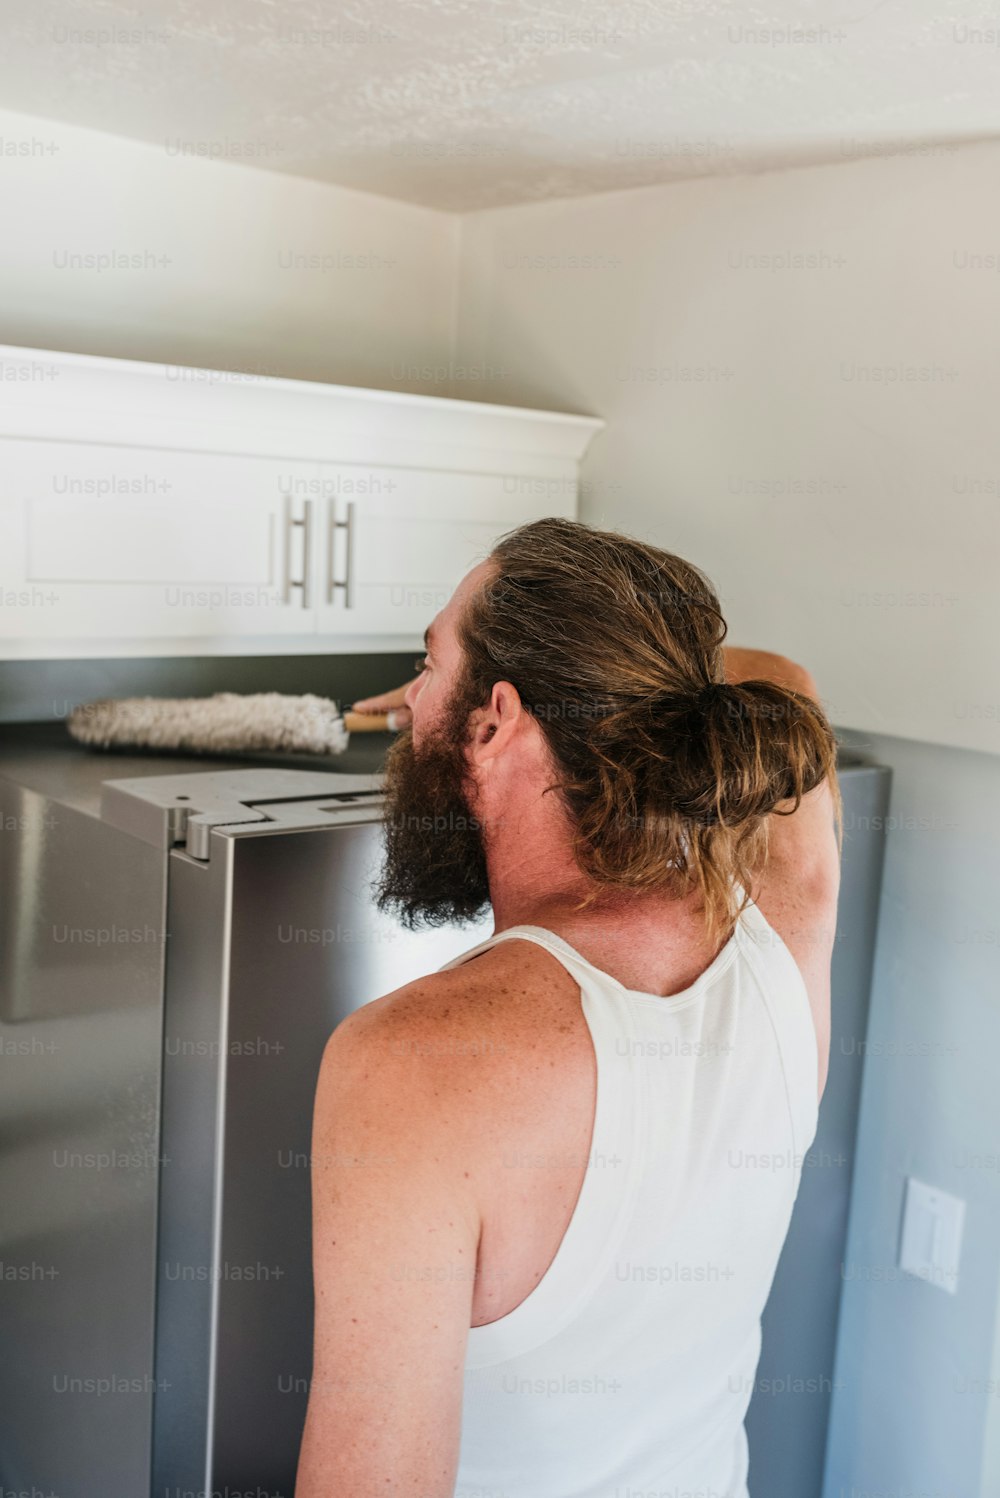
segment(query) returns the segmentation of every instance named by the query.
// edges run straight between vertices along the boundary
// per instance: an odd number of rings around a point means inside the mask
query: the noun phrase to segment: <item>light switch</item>
[[[899,1263],[903,1270],[953,1294],[957,1291],[958,1273],[965,1208],[964,1200],[912,1177],[907,1178]]]

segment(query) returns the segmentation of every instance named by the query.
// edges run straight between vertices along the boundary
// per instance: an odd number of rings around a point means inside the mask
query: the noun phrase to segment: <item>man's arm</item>
[[[825,781],[803,797],[797,810],[792,815],[776,814],[770,818],[768,867],[772,874],[786,872],[821,892],[839,888],[840,859],[834,827],[834,805],[829,782]],[[723,647],[727,679],[732,683],[750,680],[768,680],[821,702],[816,681],[806,669],[786,657],[768,652],[735,647]],[[790,800],[778,809],[784,814],[795,804]]]
[[[840,855],[836,837],[834,800],[828,778],[803,796],[797,809],[793,811],[794,799],[782,804],[769,819],[767,864],[760,873],[754,901],[795,958],[809,993],[819,1048],[818,1090],[821,1096],[827,1077],[831,1029],[830,1014],[830,968],[835,932],[840,879]],[[764,678],[820,701],[817,685],[808,670],[785,657],[767,652],[724,646],[727,679],[732,683]]]
[[[384,1498],[388,1495],[452,1498],[458,1457],[465,1354],[471,1311],[481,1221],[463,1165],[458,1097],[447,1081],[447,1046],[428,1044],[428,1016],[419,1003],[419,983],[359,1009],[339,1025],[325,1048],[315,1099],[312,1158],[315,1325],[313,1375],[294,1498]]]

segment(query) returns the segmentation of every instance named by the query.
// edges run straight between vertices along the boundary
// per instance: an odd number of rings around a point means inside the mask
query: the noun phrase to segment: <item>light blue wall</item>
[[[997,1498],[999,1489],[984,1486],[986,1464],[995,1462],[1000,1401],[990,1380],[995,1368],[1000,1243],[1000,757],[839,729],[841,739],[893,768],[890,816],[846,1259],[824,1498]],[[963,1198],[967,1205],[957,1293],[953,1295],[901,1272],[897,1265],[905,1178],[909,1173]]]

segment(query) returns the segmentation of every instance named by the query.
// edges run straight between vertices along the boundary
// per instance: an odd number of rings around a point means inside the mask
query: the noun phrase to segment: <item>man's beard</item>
[[[396,914],[407,928],[471,922],[483,913],[490,901],[482,826],[469,805],[465,789],[468,773],[464,740],[469,708],[456,695],[442,717],[442,727],[416,751],[411,729],[404,729],[389,750],[384,767],[385,862],[375,889],[377,909]]]

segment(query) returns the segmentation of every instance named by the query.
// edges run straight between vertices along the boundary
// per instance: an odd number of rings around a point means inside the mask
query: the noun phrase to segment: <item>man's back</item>
[[[815,1135],[817,1041],[804,981],[788,949],[754,906],[739,929],[692,985],[666,998],[625,988],[544,927],[520,926],[501,933],[448,965],[460,974],[469,962],[508,1008],[507,1051],[490,1065],[476,1154],[485,1206],[468,1343],[456,1498],[494,1491],[534,1498],[610,1495],[617,1489],[700,1490],[743,1498],[747,1462],[742,1425],[759,1353],[759,1323],[798,1187],[802,1156]]]

